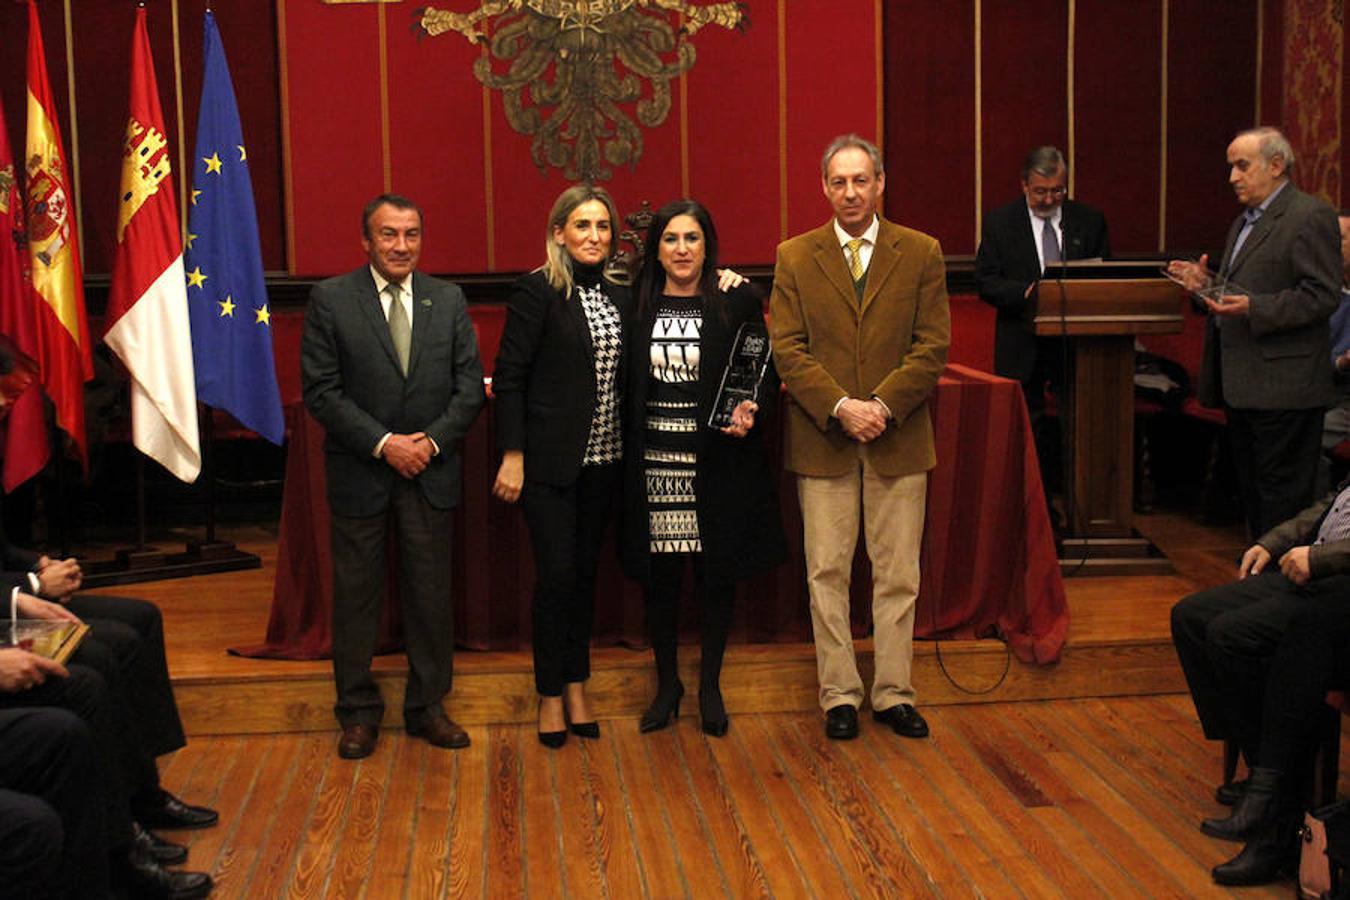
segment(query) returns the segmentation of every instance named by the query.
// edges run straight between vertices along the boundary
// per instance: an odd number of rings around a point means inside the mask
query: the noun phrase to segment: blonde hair
[[[546,230],[546,261],[541,268],[551,286],[566,296],[570,294],[574,285],[571,255],[554,239],[554,231],[565,227],[572,212],[582,204],[593,201],[601,202],[605,207],[610,220],[611,240],[607,256],[611,260],[616,252],[618,220],[615,204],[606,190],[590,184],[583,183],[572,186],[559,195],[551,209]]]

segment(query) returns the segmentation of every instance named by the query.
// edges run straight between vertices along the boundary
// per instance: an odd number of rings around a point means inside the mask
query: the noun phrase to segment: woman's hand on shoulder
[[[519,499],[523,484],[524,465],[523,460],[523,451],[517,450],[510,450],[505,452],[495,480],[492,491],[493,495],[506,502],[513,503]]]
[[[723,292],[727,292],[747,282],[746,278],[733,270],[727,268],[717,270],[718,280],[718,289]]]

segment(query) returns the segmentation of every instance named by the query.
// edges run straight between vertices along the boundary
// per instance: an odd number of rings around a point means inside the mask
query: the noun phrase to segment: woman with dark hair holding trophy
[[[772,471],[762,437],[775,409],[779,383],[772,366],[761,301],[747,282],[724,292],[718,285],[716,232],[707,210],[694,200],[678,200],[657,210],[648,232],[637,290],[638,310],[628,362],[625,426],[625,482],[622,554],[626,572],[644,584],[648,625],[658,674],[658,693],[640,721],[641,732],[663,729],[678,712],[684,689],[677,670],[678,607],[684,571],[692,567],[700,611],[702,648],[699,682],[699,707],[704,733],[719,737],[727,732],[728,720],[720,689],[720,674],[737,581],[759,574],[787,558]]]
[[[586,697],[597,560],[621,481],[622,431],[620,413],[623,360],[631,306],[629,289],[613,280],[607,268],[614,254],[615,207],[606,190],[582,183],[565,190],[554,203],[545,230],[546,262],[514,284],[493,377],[497,447],[503,456],[492,491],[505,502],[521,501],[530,535],[537,576],[532,613],[535,680],[539,698],[538,740],[548,748],[562,747],[569,732],[583,738],[598,738],[600,729]]]

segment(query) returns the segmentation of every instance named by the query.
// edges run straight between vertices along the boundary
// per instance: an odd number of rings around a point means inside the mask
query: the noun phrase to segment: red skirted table
[[[922,581],[916,616],[916,636],[959,640],[1000,634],[1023,661],[1049,664],[1057,659],[1067,632],[1068,613],[1025,406],[1017,383],[951,364],[941,378],[932,406],[937,438],[938,465],[931,475],[921,562]],[[454,619],[458,645],[474,649],[513,650],[528,647],[533,573],[525,525],[518,509],[490,498],[496,462],[492,446],[492,407],[490,402],[464,442],[464,492],[445,548],[452,560]],[[295,402],[286,409],[290,437],[273,603],[265,644],[235,650],[250,656],[309,659],[328,655],[332,585],[321,427]],[[777,570],[739,586],[733,640],[744,642],[807,642],[812,636],[801,549],[801,526],[793,476],[780,468],[781,434],[770,441],[792,559]],[[600,645],[645,645],[640,590],[620,574],[612,540],[603,556],[597,587],[595,638]],[[868,566],[860,543],[854,578],[853,626],[856,637],[866,635],[869,621]],[[399,629],[396,603],[386,603],[380,649],[397,649]],[[686,632],[697,630],[695,604],[686,603]]]

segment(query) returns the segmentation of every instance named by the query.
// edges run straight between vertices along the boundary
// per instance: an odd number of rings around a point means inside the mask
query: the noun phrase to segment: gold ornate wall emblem
[[[533,137],[532,156],[539,169],[560,168],[570,180],[600,181],[612,177],[612,166],[635,166],[643,151],[642,131],[624,108],[631,103],[636,121],[649,129],[663,123],[671,107],[671,80],[693,67],[697,54],[689,38],[708,24],[743,31],[750,25],[743,2],[696,3],[691,0],[484,0],[473,12],[459,13],[427,7],[415,10],[415,31],[431,36],[456,31],[473,43],[486,42],[489,52],[474,63],[474,74],[483,85],[501,92],[508,122],[517,133]],[[508,64],[505,72],[494,71],[494,59]]]

